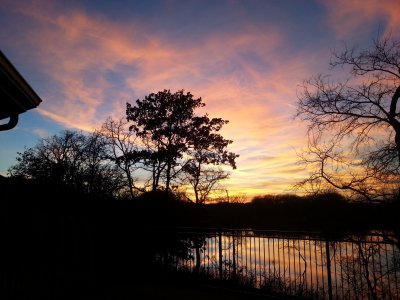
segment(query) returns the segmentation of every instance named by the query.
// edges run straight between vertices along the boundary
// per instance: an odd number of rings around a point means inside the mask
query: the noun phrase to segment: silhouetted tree
[[[78,178],[80,163],[83,158],[83,149],[85,141],[84,136],[72,131],[64,131],[62,134],[42,139],[35,147],[27,149],[22,153],[18,153],[17,161],[18,163],[10,168],[9,172],[11,176],[19,176],[27,178],[44,179],[51,179],[57,182],[63,182],[70,186],[75,185]]]
[[[116,121],[108,117],[101,127],[100,132],[106,139],[108,156],[118,167],[124,174],[126,185],[128,188],[131,199],[135,198],[135,189],[139,189],[134,184],[135,179],[133,176],[134,172],[139,168],[139,164],[142,160],[144,156],[142,151],[141,151],[136,143],[136,137],[133,131],[128,130],[128,122],[123,119]]]
[[[369,200],[374,199],[383,199],[398,194],[400,169],[400,114],[398,106],[398,101],[400,97],[400,41],[387,37],[375,40],[371,49],[362,50],[352,49],[346,49],[341,52],[334,52],[331,64],[332,69],[342,67],[349,72],[349,78],[338,82],[331,81],[327,76],[319,75],[305,82],[302,92],[299,97],[297,116],[309,123],[308,132],[309,141],[308,148],[301,155],[301,161],[313,170],[309,178],[300,183],[301,186],[310,186],[318,188],[325,183],[341,190],[345,190]]]
[[[229,121],[218,118],[214,118],[210,119],[207,115],[200,117],[194,117],[191,132],[190,146],[188,152],[190,157],[189,161],[185,165],[184,169],[186,177],[185,177],[192,187],[194,192],[196,204],[204,203],[207,199],[210,193],[220,181],[228,178],[229,174],[220,168],[216,168],[213,166],[228,165],[235,169],[236,167],[235,159],[239,156],[234,153],[227,151],[227,146],[233,141],[224,139],[218,132]]]
[[[13,177],[19,177],[36,179],[75,188],[87,193],[108,196],[113,194],[120,189],[121,174],[118,169],[109,164],[106,155],[105,141],[99,133],[95,132],[88,135],[79,132],[66,130],[59,134],[40,140],[38,144],[34,147],[26,149],[23,153],[18,153],[17,164],[13,166],[9,169],[9,174]]]
[[[218,164],[227,163],[233,166],[236,155],[227,152],[225,148],[231,141],[225,140],[215,132],[228,122],[221,119],[209,119],[206,115],[201,117],[195,116],[195,110],[205,105],[200,98],[195,99],[191,93],[184,93],[182,90],[172,94],[168,89],[157,93],[150,94],[142,100],[137,100],[135,106],[127,105],[127,119],[133,123],[130,128],[141,140],[146,149],[145,165],[149,167],[152,174],[152,191],[160,187],[160,180],[164,181],[166,191],[170,190],[172,181],[185,171],[194,170],[194,168],[184,167],[188,165],[195,165],[196,157],[200,160],[200,164]]]

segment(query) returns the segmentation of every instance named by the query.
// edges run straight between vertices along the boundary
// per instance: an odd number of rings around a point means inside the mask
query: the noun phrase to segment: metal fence
[[[166,267],[176,270],[181,270],[222,280],[229,280],[238,284],[257,288],[262,290],[307,298],[326,299],[400,299],[400,256],[399,241],[394,235],[377,232],[360,235],[351,235],[335,239],[318,234],[241,230],[219,230],[199,231],[185,229],[175,234],[176,241],[173,248],[165,249],[156,256],[156,261]]]

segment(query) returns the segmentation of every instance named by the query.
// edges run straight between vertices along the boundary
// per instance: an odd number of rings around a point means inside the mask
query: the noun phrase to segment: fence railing
[[[164,249],[157,254],[156,261],[164,266],[174,270],[186,271],[222,280],[229,280],[238,284],[254,287],[263,290],[307,298],[330,299],[400,299],[400,251],[398,238],[391,234],[378,233],[378,232],[360,235],[351,235],[340,238],[327,237],[319,234],[242,230],[215,230],[201,231],[184,229],[176,233],[174,246]]]

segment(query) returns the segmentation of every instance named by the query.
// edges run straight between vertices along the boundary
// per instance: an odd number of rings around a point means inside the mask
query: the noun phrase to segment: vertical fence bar
[[[299,257],[298,261],[299,267],[299,272],[298,270],[299,276],[299,288],[302,293],[303,291],[303,289],[304,283],[302,279],[302,274],[301,269],[302,271],[301,264],[301,263],[300,242],[301,241],[297,240],[297,253]]]
[[[202,265],[202,269],[205,275],[206,273],[207,275],[206,269],[207,271],[207,252],[206,254],[208,245],[207,242],[207,237],[205,236],[202,238],[204,239],[202,245],[203,260]]]
[[[303,252],[304,270],[304,283],[306,295],[307,295],[308,289],[308,283],[307,279],[308,275],[307,268],[307,264],[306,247],[305,249],[306,242],[306,238],[304,238],[302,242],[303,244]]]
[[[276,246],[277,252],[277,256],[278,272],[278,280],[282,279],[281,278],[281,269],[280,252],[280,240],[278,236],[277,239],[277,248]]]
[[[268,271],[269,269],[268,273],[268,277],[272,276],[271,275],[271,261],[270,246],[270,238],[269,236],[267,240],[268,248]]]
[[[243,232],[241,231],[240,231],[240,245],[241,261],[241,266],[242,274],[240,275],[244,276],[244,263],[245,261],[243,256],[244,252],[243,251],[243,240],[242,236]]]
[[[237,255],[236,259],[237,271],[237,275],[238,277],[241,269],[242,263],[242,250],[239,251],[239,249],[241,244],[239,236],[240,236],[240,232],[237,232],[237,239],[236,243]]]
[[[296,254],[295,250],[296,250],[295,244],[295,240],[293,238],[292,242],[293,248],[292,247],[293,251],[293,264],[294,280],[294,292],[296,295],[297,289],[297,281],[296,264]]]
[[[343,272],[343,268],[342,251],[342,242],[340,242],[338,243],[339,247],[339,255],[340,271],[341,289],[341,298],[344,298],[345,293],[344,292],[344,287]]]
[[[252,236],[253,244],[253,253],[254,269],[254,284],[257,285],[257,275],[258,277],[257,270],[257,255],[256,240],[255,233],[253,230],[253,238]]]
[[[253,256],[255,252],[253,246],[254,236],[254,232],[249,236],[250,244],[249,250],[250,254],[250,265],[251,271],[253,278],[251,279],[256,280],[256,271],[254,267],[253,269],[253,261],[255,261]],[[256,282],[255,280],[254,283]]]
[[[214,237],[213,250],[213,268],[214,278],[218,278],[219,276],[219,253],[218,249],[219,241],[219,236],[218,232],[216,232]]]
[[[290,256],[291,258],[290,243],[290,239],[288,239],[287,242],[288,258],[288,264],[289,280],[289,293],[291,296],[292,292],[292,286],[291,281],[292,283],[291,268],[291,261]]]
[[[263,267],[264,281],[266,281],[266,260],[265,245],[266,247],[265,240],[265,235],[263,238]]]
[[[250,270],[250,274],[253,275],[252,268],[252,239],[251,235],[248,236],[249,242],[249,262]]]
[[[261,285],[262,279],[261,275],[262,277],[261,266],[261,233],[258,238],[258,250],[259,260],[258,264],[259,268],[259,288]]]
[[[261,271],[260,264],[261,260],[260,255],[260,238],[259,236],[256,238],[254,238],[254,246],[256,255],[255,258],[255,264],[257,272],[257,287],[259,287],[261,282]],[[257,247],[257,239],[258,241],[258,250]],[[257,256],[258,254],[258,258],[257,260]]]
[[[381,248],[381,241],[378,241],[378,257],[379,265],[380,275],[381,287],[382,295],[380,296],[384,296],[385,294],[385,283],[383,271],[382,265]]]
[[[222,254],[222,234],[221,229],[218,230],[219,244],[218,252],[219,256],[219,279],[222,280],[223,278]]]
[[[245,232],[244,239],[244,251],[245,257],[246,273],[246,277],[247,277],[249,270],[247,266],[247,255],[248,257],[247,252],[247,236]]]
[[[339,287],[340,281],[338,278],[339,272],[338,274],[337,257],[337,245],[336,240],[335,242],[331,242],[331,263],[333,275],[333,284],[332,288],[334,288],[333,293],[333,295],[334,299],[338,299],[339,295]],[[333,254],[332,252],[333,250]]]
[[[233,276],[236,280],[236,272],[237,274],[236,267],[236,250],[235,239],[235,235],[233,235],[232,238],[232,256],[233,260],[232,264],[233,270]]]
[[[373,250],[369,251],[373,254],[371,254],[372,262],[372,267],[373,283],[373,291],[370,292],[376,294],[376,288],[375,288],[377,285],[377,277],[375,263],[375,257],[374,259],[375,254],[374,245],[372,244],[370,244],[370,248],[368,248]],[[367,271],[368,265],[366,262],[365,268]],[[367,245],[366,247],[368,247]],[[367,242],[368,244],[368,241]]]
[[[313,270],[312,272],[313,268],[312,263],[313,259],[311,249],[311,244],[312,240],[310,238],[308,241],[308,249],[310,261],[310,269],[309,267],[310,271],[310,285],[311,289],[314,289],[313,280]]]
[[[229,271],[228,272],[230,278],[233,272],[233,251],[233,245],[232,247],[233,242],[233,238],[232,231],[229,231],[226,236],[227,241],[228,259],[228,267]]]
[[[272,244],[273,266],[273,281],[275,284],[276,276],[276,268],[275,251],[275,237],[273,237],[272,240]]]
[[[390,280],[391,282],[390,277],[390,271],[389,264],[388,251],[388,247],[387,249],[388,244],[387,243],[383,244],[385,245],[385,251],[384,249],[385,253],[386,267],[387,278],[389,294],[390,295],[392,294]]]
[[[353,277],[354,285],[356,284],[356,273],[355,275],[356,265],[354,259],[355,259],[354,254],[355,256],[354,249],[354,243],[352,240],[351,245],[351,254],[353,265],[351,269],[353,272]],[[353,287],[354,292],[356,292],[357,286],[354,286]],[[360,259],[359,254],[358,252],[358,259]],[[360,272],[360,276],[361,274],[363,272]],[[350,272],[350,270],[347,271]]]
[[[393,270],[394,272],[395,282],[396,296],[398,300],[399,298],[399,291],[397,279],[397,265],[399,265],[399,263],[397,261],[398,257],[397,259],[395,248],[393,244],[392,247],[393,263],[394,265]]]
[[[363,280],[364,278],[368,288],[368,284],[367,277],[369,281],[369,279],[368,276],[363,276],[363,274],[367,271],[369,266],[367,265],[369,264],[364,261],[364,255],[362,251],[363,250],[363,246],[368,247],[368,244],[363,245],[362,243],[361,245],[361,241],[358,241],[357,246],[358,246],[359,262],[360,268],[359,272],[360,280],[360,289],[361,297],[363,297],[364,288],[363,290],[364,285]],[[367,289],[367,295],[369,298],[370,294],[370,290],[368,289]],[[363,268],[364,266],[364,270]]]
[[[315,240],[314,243],[314,248],[315,264],[316,280],[316,289],[319,293],[319,278],[318,267],[318,263],[317,246],[317,240]]]
[[[254,283],[255,285],[257,281],[257,277],[256,260],[256,252],[255,237],[254,232],[253,230],[252,235],[250,238],[250,250],[252,263],[251,261],[251,267],[253,271],[253,277]],[[254,266],[253,264],[254,262]]]
[[[213,236],[210,235],[207,239],[207,271],[207,275],[211,276],[213,275],[212,272],[212,267],[210,267],[210,260],[212,256],[213,237]],[[212,275],[210,275],[211,273]]]
[[[326,294],[325,285],[326,287],[325,280],[325,274],[324,261],[323,248],[323,244],[322,246],[323,241],[320,241],[320,253],[321,263],[321,267],[322,279],[321,277],[322,285],[322,290],[324,295]]]
[[[230,242],[230,235],[228,231],[225,235],[224,242],[224,246],[223,248],[225,252],[225,262],[224,260],[225,267],[225,271],[228,273],[226,274],[230,274],[231,268],[231,263],[230,265],[231,259]]]
[[[325,243],[326,245],[326,253],[327,267],[328,291],[328,296],[329,300],[331,300],[333,299],[332,288],[331,267],[330,252],[330,247],[329,239],[327,238]]]
[[[337,244],[335,243],[333,243],[334,247],[334,252],[332,257],[333,257],[334,274],[335,278],[334,283],[335,281],[335,291],[336,299],[338,296],[338,286],[337,269],[337,261],[336,257],[337,253]]]
[[[347,287],[346,292],[349,298],[351,294],[350,273],[349,264],[349,262],[350,260],[348,254],[348,242],[346,242],[345,245],[346,263],[346,269],[347,275],[346,273],[347,281]]]
[[[283,283],[285,283],[286,279],[286,265],[285,250],[285,240],[284,238],[282,242],[282,246],[283,262]]]

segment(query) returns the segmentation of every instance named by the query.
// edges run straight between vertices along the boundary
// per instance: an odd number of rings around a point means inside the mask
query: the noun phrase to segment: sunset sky
[[[202,99],[206,104],[205,111],[212,117],[219,117],[229,120],[222,133],[225,138],[234,140],[230,150],[240,155],[237,166],[226,185],[231,194],[244,193],[248,196],[270,193],[289,193],[294,183],[307,176],[307,171],[297,164],[297,154],[306,144],[306,124],[293,119],[301,83],[313,75],[329,72],[331,49],[343,49],[344,45],[366,47],[379,35],[390,33],[400,38],[400,0],[262,0],[224,1],[220,0],[130,1],[30,1],[0,0],[0,48],[44,101],[39,107],[21,115],[17,127],[12,130],[0,132],[0,174],[6,175],[8,168],[15,163],[16,152],[36,144],[39,138],[58,133],[64,129],[91,130],[100,126],[109,115],[117,119],[125,116],[126,101],[132,103],[152,92],[169,89],[173,92],[183,89]]]

